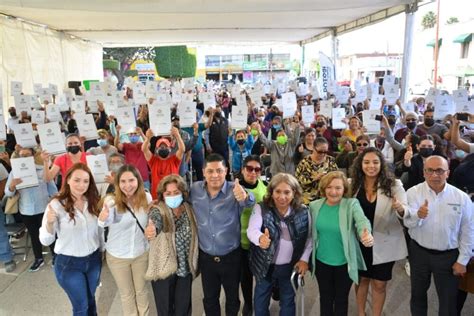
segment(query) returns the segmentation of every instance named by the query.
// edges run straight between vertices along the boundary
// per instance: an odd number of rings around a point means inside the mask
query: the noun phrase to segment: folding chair
[[[23,261],[25,262],[27,258],[29,250],[29,234],[27,229],[24,223],[14,223],[12,224],[6,224],[5,227],[7,234],[9,238],[9,241],[16,255],[23,255]],[[23,246],[19,246],[13,247],[12,242],[14,237],[20,239],[23,233],[24,235],[25,240]],[[23,251],[19,252],[15,251],[17,249],[23,249]]]

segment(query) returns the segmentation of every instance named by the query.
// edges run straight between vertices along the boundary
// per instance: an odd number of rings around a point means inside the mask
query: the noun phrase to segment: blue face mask
[[[466,154],[463,150],[458,149],[456,150],[455,151],[455,156],[460,159],[463,159],[464,158]]]
[[[273,128],[276,130],[277,130],[281,129],[281,125],[279,124],[273,124]]]
[[[166,205],[171,208],[173,209],[178,207],[182,204],[183,200],[183,197],[181,193],[180,195],[172,196],[166,196],[164,197]]]
[[[138,135],[130,135],[129,138],[130,142],[134,144],[138,142],[140,138],[139,137]]]
[[[100,147],[104,147],[107,146],[108,142],[106,139],[98,139],[97,142]]]

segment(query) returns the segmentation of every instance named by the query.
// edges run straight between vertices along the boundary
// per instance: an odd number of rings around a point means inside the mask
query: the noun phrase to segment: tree
[[[135,61],[139,59],[150,60],[154,60],[154,51],[153,47],[119,47],[115,48],[104,48],[103,51],[104,55],[104,59],[112,59],[118,61],[120,66],[118,69],[111,69],[114,74],[118,80],[118,85],[120,88],[123,84],[127,71],[129,71],[131,66]]]
[[[450,17],[446,22],[446,24],[450,25],[451,24],[459,23],[459,19],[456,17]]]
[[[436,21],[437,17],[433,11],[429,11],[423,16],[422,21],[421,23],[424,30],[427,29],[433,28],[436,24]]]
[[[189,53],[187,48],[184,44],[183,46],[167,46],[155,47],[155,57],[154,61],[156,66],[157,71],[160,77],[169,78],[179,78],[194,77],[196,70],[196,56]]]

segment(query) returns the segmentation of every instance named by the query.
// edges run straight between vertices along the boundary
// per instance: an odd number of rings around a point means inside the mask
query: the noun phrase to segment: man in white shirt
[[[429,288],[432,274],[434,279],[439,300],[439,315],[456,315],[456,298],[459,281],[458,277],[466,273],[466,266],[470,259],[473,246],[472,202],[465,193],[446,182],[449,175],[448,163],[442,156],[432,156],[427,158],[424,164],[424,172],[425,182],[417,185],[407,191],[408,209],[404,217],[404,223],[408,228],[411,239],[409,247],[409,259],[411,267],[411,315],[427,315],[427,292]]]

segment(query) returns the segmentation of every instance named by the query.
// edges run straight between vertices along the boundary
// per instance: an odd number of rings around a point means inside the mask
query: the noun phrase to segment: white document
[[[436,98],[439,94],[440,96],[440,90],[437,89],[433,87],[431,87],[428,92],[425,98],[425,102],[426,104],[430,103],[434,103],[436,100]]]
[[[181,96],[181,102],[193,102],[194,100],[194,93],[183,93]]]
[[[146,88],[141,83],[140,86],[135,86],[133,89],[133,99],[136,104],[147,104],[146,92]]]
[[[191,77],[187,78],[182,78],[181,81],[182,88],[187,92],[189,91],[193,91],[195,90],[194,83],[194,77]]]
[[[42,107],[40,103],[39,104],[38,99],[36,95],[32,95],[28,96],[30,97],[30,108],[33,109],[42,109]]]
[[[168,106],[172,106],[169,104],[172,103],[172,99],[169,93],[165,92],[166,93],[160,93],[156,95],[155,102],[162,105],[165,104],[167,104]]]
[[[49,103],[51,104],[47,104],[46,109],[46,118],[51,122],[58,122],[62,120],[62,119],[59,107],[55,104]]]
[[[396,77],[392,75],[384,75],[383,82],[383,86],[385,91],[386,87],[393,85],[395,85],[395,81]]]
[[[435,102],[434,113],[433,118],[436,120],[443,120],[447,115],[451,114],[451,115],[455,113],[455,105],[450,95],[438,95],[436,98]]]
[[[350,88],[345,86],[338,86],[335,95],[337,100],[342,104],[347,104],[350,96]]]
[[[331,118],[332,116],[332,111],[333,109],[332,102],[328,100],[322,100],[321,102],[320,100],[319,113],[319,114],[324,116],[327,118]]]
[[[185,102],[181,101],[178,106],[177,112],[179,116],[180,120],[180,126],[183,127],[191,127],[196,121],[196,102]]]
[[[64,138],[62,133],[58,122],[52,122],[46,124],[38,125],[37,128],[40,141],[43,150],[47,151],[50,155],[55,155],[67,152],[66,151]]]
[[[385,97],[388,105],[395,105],[397,100],[398,100],[400,95],[399,90],[399,86],[394,84],[395,85],[384,85]]]
[[[236,84],[232,87],[231,92],[232,97],[236,97],[236,96],[240,95],[241,89],[241,88],[240,84]]]
[[[123,133],[127,134],[128,133],[135,132],[136,128],[136,120],[134,111],[133,107],[128,106],[130,107],[122,107],[117,109],[116,116],[119,125],[121,125],[121,132],[123,135]]]
[[[407,112],[412,111],[410,112],[415,112],[415,103],[413,102],[408,102],[403,105],[403,109]]]
[[[245,129],[247,128],[248,106],[247,108],[246,104],[245,106],[235,106],[232,108],[232,112],[231,119],[232,117],[231,124],[233,129],[238,129],[236,130]]]
[[[40,91],[40,93],[39,98],[41,103],[43,104],[46,102],[51,103],[52,101],[52,94],[49,88],[42,88]]]
[[[216,105],[216,101],[214,92],[201,92],[199,96],[200,101],[203,102],[205,110],[206,109],[210,107],[214,108]]]
[[[380,110],[384,96],[379,94],[373,94],[371,97],[369,108],[370,110],[374,109],[373,110],[377,109]]]
[[[34,83],[33,85],[33,89],[34,93],[38,98],[41,93],[42,85],[41,83]]]
[[[80,115],[76,115],[74,116],[79,132],[80,136],[85,137],[86,140],[90,140],[99,138],[98,137],[97,128],[95,124],[94,119],[92,114],[84,114]]]
[[[333,108],[332,111],[332,128],[335,129],[344,129],[346,128],[346,124],[344,123],[345,115],[345,109],[343,108]]]
[[[172,103],[175,104],[181,102],[182,94],[181,89],[179,88],[173,87],[172,90]]]
[[[106,96],[104,102],[104,108],[107,115],[115,115],[116,111],[118,108],[118,104],[117,99],[113,96]]]
[[[313,82],[312,86],[310,88],[310,92],[312,96],[312,100],[316,100],[320,98],[321,98],[321,94],[319,85],[315,82]]]
[[[37,146],[37,144],[35,136],[33,132],[32,123],[24,123],[20,124],[16,124],[12,126],[12,130],[13,130],[15,137],[17,145],[18,144],[22,147],[29,148],[33,148]]]
[[[98,103],[97,100],[95,101],[88,101],[87,104],[87,113],[99,113],[98,107]],[[105,99],[105,97],[103,97],[100,102],[102,102],[103,99]]]
[[[0,139],[2,140],[6,140],[6,129],[5,118],[3,112],[4,111],[0,111]],[[1,90],[1,85],[0,88]]]
[[[246,95],[242,94],[239,94],[235,96],[237,106],[247,106],[247,102]]]
[[[282,96],[283,116],[283,118],[290,118],[294,116],[297,109],[297,103],[296,96],[295,92],[290,92],[282,94]]]
[[[358,86],[355,93],[356,93],[355,96],[354,100],[356,103],[363,102],[367,99],[367,90],[368,90],[366,85],[362,85],[364,86]]]
[[[11,96],[21,95],[22,91],[22,82],[15,81],[11,81]]]
[[[85,105],[85,101],[79,100],[80,101],[74,100],[70,102],[72,103],[71,104],[70,108],[74,113],[75,116],[76,114],[81,115],[86,114]]]
[[[306,96],[309,92],[308,85],[303,83],[299,83],[298,86],[297,92],[299,96]]]
[[[335,94],[338,88],[337,83],[335,80],[329,80],[327,84],[327,92],[329,92],[331,94]],[[326,97],[325,95],[324,97]]]
[[[380,110],[365,110],[362,112],[363,118],[363,124],[366,129],[368,134],[377,134],[377,136],[380,132],[380,121],[375,120],[375,116],[380,114]]]
[[[262,95],[260,91],[262,90],[255,90],[253,91],[248,93],[248,94],[250,98],[253,102],[255,105],[255,107],[259,108],[263,106]]]
[[[105,96],[105,92],[103,86],[103,82],[91,82],[90,85],[89,95],[91,99],[90,98],[91,102],[93,99],[94,101],[99,100],[103,100],[103,99]]]
[[[23,181],[15,186],[17,190],[38,186],[39,186],[39,182],[36,170],[35,162],[34,161],[34,157],[25,157],[23,158],[16,158],[10,160],[13,174],[13,178],[19,178]]]
[[[171,120],[171,110],[170,106],[167,106],[161,103],[155,102],[147,108],[148,110],[150,126],[155,136],[166,135],[170,135],[171,125],[172,127]]]
[[[468,101],[468,91],[465,89],[460,89],[456,90],[453,90],[453,94],[452,95],[453,101],[457,103],[460,102]]]
[[[158,92],[158,82],[154,81],[147,81],[145,87],[146,98],[148,99],[151,98],[156,98],[156,96]]]
[[[376,82],[372,83],[371,82],[368,86],[368,98],[370,98],[374,95],[378,95],[379,93],[379,84]]]
[[[31,97],[27,95],[15,95],[14,98],[15,102],[15,106],[17,114],[20,115],[22,111],[23,112],[27,112],[28,114],[28,116],[31,112]]]
[[[314,106],[312,105],[301,106],[301,113],[303,122],[307,125],[309,125],[313,123],[315,119]]]
[[[34,124],[44,124],[45,122],[45,111],[37,110],[33,110],[31,114],[31,122]]]
[[[90,169],[96,183],[105,183],[105,177],[110,174],[108,167],[106,155],[104,154],[101,154],[97,155],[87,155],[86,158],[87,164]]]
[[[53,84],[50,83],[48,88],[49,88],[50,93],[53,95],[58,96],[58,89],[57,85]]]
[[[462,102],[457,102],[456,105],[456,113],[466,113],[473,114],[474,112],[474,101],[466,101]]]

